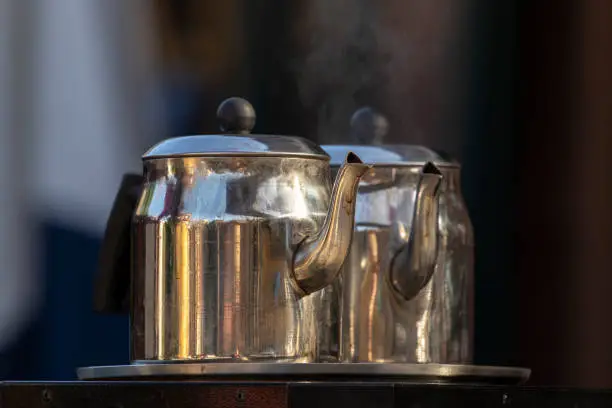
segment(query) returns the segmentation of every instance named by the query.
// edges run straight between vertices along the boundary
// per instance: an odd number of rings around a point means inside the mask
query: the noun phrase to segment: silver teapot
[[[168,139],[151,148],[143,157],[144,173],[141,190],[137,193],[126,186],[127,198],[117,197],[115,206],[124,208],[123,222],[120,209],[110,218],[101,258],[101,288],[98,297],[98,309],[120,309],[121,297],[126,288],[125,267],[126,256],[112,232],[125,233],[125,224],[130,222],[132,251],[130,324],[132,362],[179,361],[308,362],[317,360],[317,330],[322,312],[316,293],[334,282],[349,251],[353,230],[358,180],[369,168],[353,153],[348,152],[332,187],[328,155],[317,145],[303,138],[248,134],[255,124],[255,112],[248,102],[239,98],[230,98],[221,104],[217,113],[224,134],[191,136]]]
[[[463,363],[471,363],[472,357],[473,231],[460,189],[460,165],[425,147],[405,145],[381,145],[389,125],[386,119],[372,108],[363,108],[356,112],[351,121],[354,140],[365,145],[332,145],[322,146],[331,156],[332,169],[340,169],[341,157],[350,151],[355,152],[366,162],[374,165],[361,179],[358,193],[354,237],[350,254],[343,267],[340,279],[322,300],[327,311],[320,330],[321,358],[346,362]]]

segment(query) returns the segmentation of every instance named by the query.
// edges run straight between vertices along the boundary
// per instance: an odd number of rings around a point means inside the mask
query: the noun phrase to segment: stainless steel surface
[[[143,159],[182,157],[231,157],[247,156],[264,157],[262,156],[313,158],[328,161],[330,157],[315,144],[309,140],[297,137],[284,136],[250,135],[246,136],[222,135],[196,135],[172,138],[165,140],[154,146],[144,154]]]
[[[292,157],[315,158],[323,160],[329,160],[329,156],[315,143],[303,138],[291,136],[263,135],[254,135],[248,134],[255,123],[255,111],[248,101],[238,98],[230,98],[221,104],[217,113],[222,129],[229,129],[230,134],[214,135],[197,135],[178,137],[165,140],[152,147],[143,156],[144,160],[177,157],[220,157],[257,156]],[[345,161],[343,156],[341,162]]]
[[[318,293],[307,297],[307,293],[323,288],[336,278],[351,242],[357,180],[369,168],[351,153],[332,188],[328,161],[307,157],[297,157],[290,152],[265,155],[267,151],[242,149],[238,157],[234,154],[207,156],[207,148],[218,154],[222,146],[202,142],[193,157],[174,157],[146,156],[144,162],[145,184],[133,220],[133,268],[131,318],[131,360],[288,361],[313,361],[317,359],[317,331],[322,312]],[[238,137],[248,144],[250,137]],[[226,123],[226,128],[239,129]]]
[[[342,164],[347,151],[351,151],[358,155],[365,163],[376,165],[378,167],[401,167],[422,166],[428,162],[432,162],[439,168],[459,168],[460,166],[457,162],[451,159],[441,152],[438,152],[423,146],[401,145],[327,145],[322,146],[331,159],[331,164],[338,166]]]
[[[353,362],[451,363],[465,364],[472,362],[473,332],[473,236],[472,227],[460,189],[460,170],[458,165],[439,167],[443,177],[438,188],[435,177],[424,184],[422,164],[408,164],[400,160],[398,165],[390,165],[390,159],[380,163],[372,161],[373,167],[360,181],[357,202],[354,238],[349,256],[344,264],[340,280],[324,293],[320,301],[330,310],[321,322],[319,340],[322,360]],[[404,157],[414,158],[423,150],[417,147],[412,155],[408,145],[398,149],[381,146],[379,152],[402,151]],[[333,157],[349,150],[353,151],[354,146],[322,146]],[[430,192],[420,197],[417,192],[422,189]],[[437,189],[438,205],[434,205],[436,194],[430,194]]]
[[[341,168],[336,177],[338,181],[334,186],[330,208],[326,221],[321,229],[311,238],[307,238],[298,246],[294,256],[293,271],[295,280],[300,291],[306,294],[310,294],[327,286],[335,281],[348,253],[352,239],[352,235],[345,232],[354,230],[355,208],[355,201],[359,179],[368,169],[357,156],[349,152],[345,163],[354,165],[346,165]]]
[[[408,221],[395,217],[395,228],[400,233],[395,235],[396,240],[393,244],[400,248],[391,256],[389,268],[389,277],[395,293],[402,297],[404,301],[409,301],[421,291],[429,281],[435,269],[438,254],[439,242],[438,235],[439,189],[442,179],[442,174],[433,164],[427,163],[419,172],[417,182],[408,207],[412,207],[412,215]],[[406,209],[399,206],[399,212]]]
[[[473,383],[509,383],[520,384],[526,382],[532,371],[525,368],[464,365],[416,364],[342,363],[307,363],[303,364],[235,363],[230,364],[208,363],[191,363],[177,364],[167,363],[165,364],[137,364],[122,366],[103,366],[78,368],[77,373],[80,380],[96,380],[130,378],[167,377],[193,378],[251,376],[263,379],[270,376],[282,376],[289,380],[295,376],[315,379],[319,377],[331,378],[346,377],[357,379],[393,378],[410,382],[419,381],[437,381],[444,380],[451,383],[455,381],[459,382],[463,379],[470,378]]]

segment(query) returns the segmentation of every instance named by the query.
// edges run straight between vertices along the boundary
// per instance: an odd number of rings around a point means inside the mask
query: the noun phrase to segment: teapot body
[[[320,346],[322,359],[350,362],[457,363],[472,363],[473,331],[473,231],[464,201],[461,195],[458,167],[442,167],[443,178],[440,188],[438,210],[438,252],[433,272],[427,283],[409,300],[401,296],[390,282],[389,273],[394,255],[407,238],[412,227],[419,167],[374,167],[361,180],[358,192],[354,236],[350,253],[343,267],[339,280],[325,294],[324,302],[330,310],[321,326]]]
[[[132,275],[130,316],[131,358],[133,362],[160,361],[314,361],[317,357],[317,322],[321,313],[320,293],[307,296],[298,295],[291,274],[294,250],[306,237],[317,233],[324,222],[328,209],[332,187],[328,162],[317,158],[291,157],[180,157],[145,160],[144,185],[132,222]]]

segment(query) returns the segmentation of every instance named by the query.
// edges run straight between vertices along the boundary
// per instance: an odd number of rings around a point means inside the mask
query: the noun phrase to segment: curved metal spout
[[[358,184],[360,179],[371,166],[364,164],[355,153],[349,152],[336,177],[332,192],[331,201],[327,215],[321,230],[314,236],[306,239],[299,245],[294,254],[293,267],[294,281],[297,287],[297,292],[302,296],[315,292],[332,283],[336,278],[348,254],[352,242]]]
[[[390,266],[390,277],[392,285],[403,298],[408,300],[415,296],[429,281],[435,269],[438,252],[438,218],[440,187],[442,180],[442,172],[433,164],[429,162],[422,167],[420,178],[416,188],[414,209],[412,217],[412,226],[408,233],[400,233],[402,241],[407,241],[396,253],[393,257]]]

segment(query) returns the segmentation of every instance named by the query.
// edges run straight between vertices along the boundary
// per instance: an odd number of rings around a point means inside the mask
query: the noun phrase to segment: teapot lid
[[[382,140],[386,136],[389,127],[387,119],[377,111],[369,107],[365,107],[356,111],[351,119],[351,133],[353,138],[357,143],[353,145],[323,145],[322,148],[331,156],[331,166],[341,166],[347,153],[351,151],[358,155],[364,162],[377,167],[394,167],[423,165],[428,162],[432,162],[439,167],[460,167],[459,163],[452,159],[445,153],[433,150],[427,147],[415,145],[390,145],[382,144]]]
[[[438,167],[446,168],[455,167],[460,167],[459,163],[454,161],[444,154],[423,146],[413,145],[384,145],[378,146],[356,145],[323,145],[322,148],[328,153],[331,158],[330,164],[333,166],[342,166],[345,156],[349,151],[354,153],[361,158],[363,162],[376,167],[395,167],[422,166],[428,162],[432,162]]]
[[[217,111],[217,117],[223,134],[207,134],[176,137],[165,140],[153,146],[142,156],[143,160],[178,157],[234,157],[239,156],[272,157],[299,157],[329,160],[329,156],[315,143],[307,139],[293,136],[261,135],[249,134],[255,125],[256,115],[253,106],[245,99],[234,97],[222,101]]]

